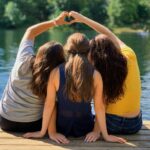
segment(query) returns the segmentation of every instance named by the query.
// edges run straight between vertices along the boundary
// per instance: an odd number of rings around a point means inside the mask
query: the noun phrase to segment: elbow
[[[55,101],[53,102],[45,101],[45,105],[43,106],[47,109],[56,107],[55,106]]]
[[[97,114],[105,112],[105,107],[103,106],[95,106],[95,113]]]
[[[28,27],[26,30],[26,32],[32,32],[32,27]]]
[[[34,34],[34,29],[32,27],[28,27],[26,30],[27,33],[31,35]]]
[[[29,39],[31,39],[35,37],[35,33],[33,32],[35,32],[33,28],[32,27],[28,27],[26,30],[26,35],[27,35]]]

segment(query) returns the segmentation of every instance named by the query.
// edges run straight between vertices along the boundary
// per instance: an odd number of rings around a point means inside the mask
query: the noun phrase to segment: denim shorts
[[[140,113],[137,117],[131,118],[121,117],[116,115],[110,114],[106,114],[106,118],[107,128],[109,134],[134,134],[136,133],[141,129],[142,125],[142,112],[140,112]]]

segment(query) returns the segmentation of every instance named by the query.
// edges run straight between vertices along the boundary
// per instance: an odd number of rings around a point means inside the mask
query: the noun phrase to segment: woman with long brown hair
[[[65,46],[67,57],[67,62],[62,64],[51,72],[48,84],[47,93],[43,116],[43,122],[42,126],[41,131],[30,133],[25,134],[24,137],[28,138],[30,137],[39,138],[44,136],[47,130],[49,124],[49,128],[51,128],[48,121],[52,120],[52,114],[54,110],[55,106],[57,106],[57,115],[56,120],[57,132],[50,130],[49,131],[49,137],[55,141],[59,143],[68,143],[69,141],[64,137],[56,138],[58,132],[63,133],[66,137],[70,136],[77,137],[86,136],[85,141],[92,142],[98,138],[92,132],[94,125],[94,118],[91,111],[91,101],[93,97],[94,99],[95,109],[96,113],[96,117],[99,123],[102,133],[103,137],[106,141],[123,143],[125,140],[121,138],[110,135],[108,135],[106,126],[105,115],[105,109],[103,99],[102,97],[103,85],[102,79],[100,73],[94,69],[93,65],[88,61],[88,56],[90,49],[89,41],[84,34],[78,33],[74,33],[69,37]],[[55,100],[57,95],[57,103]]]
[[[49,75],[52,70],[53,69],[65,61],[63,47],[60,43],[56,42],[48,42],[41,46],[38,50],[37,54],[35,55],[33,50],[34,42],[35,38],[41,34],[49,29],[58,25],[62,25],[68,23],[63,20],[68,12],[63,12],[57,18],[50,21],[43,22],[32,26],[27,29],[24,35],[20,45],[15,64],[14,65],[7,84],[0,102],[0,125],[3,130],[20,132],[35,131],[39,130],[41,127],[42,119],[42,115],[45,98],[47,94],[46,92],[48,79],[49,79]]]
[[[73,11],[68,14],[76,19],[71,22],[79,22],[83,23],[87,25],[98,32],[103,34],[98,35],[90,41],[90,48],[91,46],[90,54],[90,58],[96,69],[101,73],[103,81],[103,97],[106,107],[106,115],[107,129],[109,133],[114,134],[133,134],[137,132],[141,129],[142,125],[142,116],[140,110],[140,105],[141,85],[139,69],[136,56],[133,50],[129,47],[114,34],[106,27],[76,12]]]

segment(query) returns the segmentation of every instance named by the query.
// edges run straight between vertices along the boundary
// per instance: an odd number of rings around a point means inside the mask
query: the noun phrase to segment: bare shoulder
[[[100,73],[96,70],[94,70],[93,79],[94,77],[94,85],[98,85],[96,84],[100,83],[102,84],[102,77]]]
[[[101,78],[101,74],[98,72],[100,71],[94,70],[94,74],[93,75],[94,79],[99,78]]]
[[[53,69],[50,74],[51,77],[54,78],[58,75],[59,75],[59,68],[57,67]]]
[[[60,77],[59,72],[59,67],[55,68],[51,71],[49,79],[49,83],[50,82],[55,86],[56,90],[58,90],[59,84],[59,75]]]

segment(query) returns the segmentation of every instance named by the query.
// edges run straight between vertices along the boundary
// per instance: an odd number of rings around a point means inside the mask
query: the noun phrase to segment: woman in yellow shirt
[[[136,57],[135,52],[124,43],[114,34],[110,30],[104,26],[80,14],[73,11],[68,14],[76,19],[71,22],[80,22],[85,24],[97,31],[97,32],[102,34],[97,36],[90,41],[91,45],[90,59],[97,69],[101,74],[103,81],[103,93],[104,101],[106,105],[106,116],[107,128],[109,133],[118,134],[132,134],[137,132],[141,129],[142,123],[142,116],[140,110],[141,83],[139,69]]]

